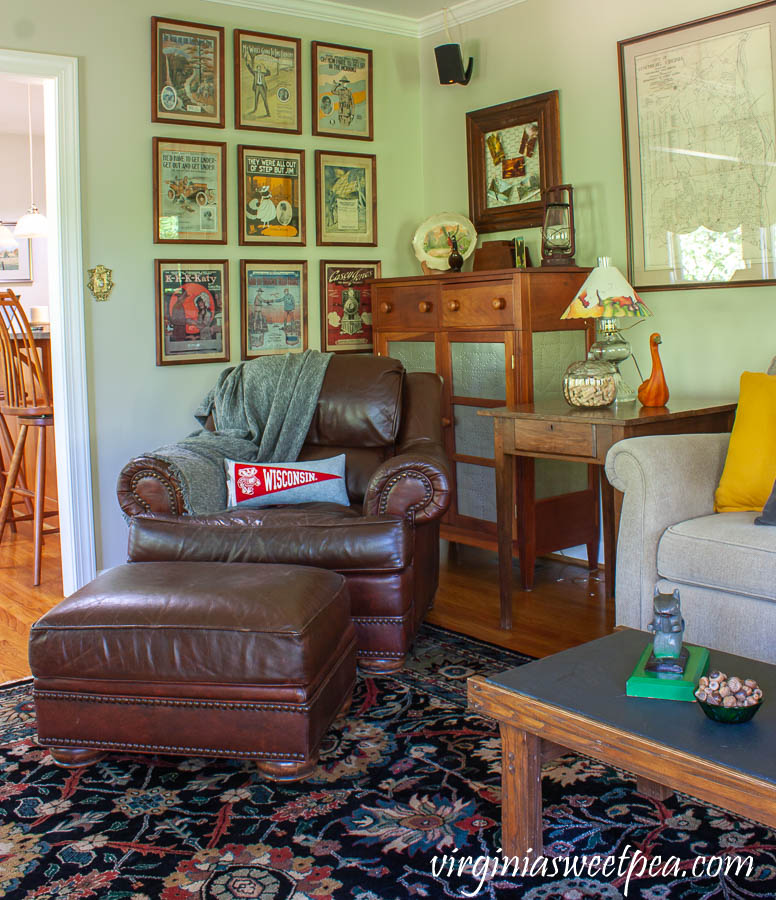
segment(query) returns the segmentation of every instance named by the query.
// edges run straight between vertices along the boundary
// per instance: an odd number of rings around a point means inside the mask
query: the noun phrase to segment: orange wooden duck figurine
[[[638,399],[645,407],[663,407],[668,403],[669,393],[657,345],[661,344],[661,337],[659,333],[653,333],[650,337],[650,350],[652,362],[652,371],[650,377],[641,384],[637,393]]]

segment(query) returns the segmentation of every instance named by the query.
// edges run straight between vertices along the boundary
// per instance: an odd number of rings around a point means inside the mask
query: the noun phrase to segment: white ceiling
[[[337,0],[340,4],[345,6],[365,8],[371,10],[405,16],[415,19],[419,19],[425,16],[440,12],[444,6],[453,6],[450,2],[444,3],[439,0]]]
[[[9,134],[28,134],[27,94],[27,84],[16,76],[0,74],[0,133]],[[43,135],[43,87],[34,83],[31,87],[31,101],[33,133],[39,135]]]

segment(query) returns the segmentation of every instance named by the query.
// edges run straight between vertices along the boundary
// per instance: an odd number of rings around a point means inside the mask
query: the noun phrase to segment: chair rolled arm
[[[365,515],[391,514],[410,517],[417,523],[432,521],[444,515],[450,503],[450,481],[447,458],[442,446],[429,441],[418,441],[415,445],[405,446],[402,453],[385,461],[372,475],[365,495],[364,510]]]
[[[172,466],[161,459],[148,456],[139,456],[127,463],[119,474],[117,486],[117,497],[122,511],[129,517],[149,513],[161,513],[178,516],[186,514],[183,487]]]

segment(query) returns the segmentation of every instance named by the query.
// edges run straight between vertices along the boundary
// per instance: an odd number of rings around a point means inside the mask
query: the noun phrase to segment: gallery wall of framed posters
[[[224,98],[224,27],[210,26],[179,20],[152,17],[152,121],[220,128],[225,127]]]
[[[301,108],[301,40],[294,38],[235,29],[234,34],[234,66],[235,128],[298,134],[302,133]]]
[[[262,356],[304,351],[307,347],[308,342],[307,321],[307,262],[303,260],[243,260],[241,262],[241,341],[242,359],[247,360]]]
[[[197,140],[158,138],[153,138],[154,208],[154,243],[202,243],[223,244],[227,243],[226,210],[226,143]]]
[[[304,151],[298,150],[240,145],[238,149],[239,239],[241,245],[305,245],[305,168]]]
[[[228,362],[230,358],[229,345],[229,285],[227,260],[186,260],[156,259],[155,263],[156,283],[156,336],[157,366],[217,362]]]

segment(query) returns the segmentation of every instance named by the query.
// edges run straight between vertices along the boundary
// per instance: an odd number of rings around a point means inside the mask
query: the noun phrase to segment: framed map
[[[355,139],[373,141],[373,93],[372,50],[312,41],[312,131],[314,135]]]
[[[301,134],[301,80],[300,51],[301,43],[299,39],[236,29],[234,35],[235,128]]]
[[[224,103],[224,27],[210,26],[185,21],[152,17],[152,121],[221,128],[225,126]]]
[[[639,290],[757,284],[776,282],[776,139],[774,35],[776,31],[776,2],[768,2],[697,20],[618,43],[625,173],[629,280]]]
[[[549,92],[470,112],[466,114],[469,202],[470,218],[479,233],[487,233],[517,228],[541,226],[543,222],[543,193],[549,187],[561,183],[558,91]]]
[[[204,243],[223,244],[227,243],[225,186],[226,178],[226,144],[222,142],[198,141],[183,139],[166,139],[155,137],[153,141],[154,203],[154,243]]]

